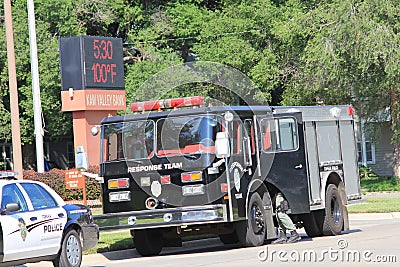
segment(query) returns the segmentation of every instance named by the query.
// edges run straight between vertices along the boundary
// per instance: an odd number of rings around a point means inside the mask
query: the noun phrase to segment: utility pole
[[[4,5],[6,36],[7,48],[8,70],[9,81],[10,99],[11,118],[12,134],[13,160],[13,170],[18,173],[17,178],[19,179],[23,179],[22,156],[21,148],[20,127],[19,115],[18,96],[17,82],[16,73],[15,60],[14,41],[13,34],[12,15],[11,4],[10,0],[4,0]]]
[[[42,112],[40,94],[39,78],[38,63],[37,51],[36,30],[35,23],[34,4],[33,0],[27,0],[28,12],[29,35],[30,37],[30,54],[31,62],[32,84],[33,99],[34,117],[35,133],[36,145],[37,167],[37,172],[44,172],[44,158],[43,137],[42,116]]]

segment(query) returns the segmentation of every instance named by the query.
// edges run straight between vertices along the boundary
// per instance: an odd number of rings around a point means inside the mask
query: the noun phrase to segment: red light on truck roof
[[[167,109],[181,107],[199,106],[203,104],[204,104],[204,98],[200,96],[196,96],[192,97],[176,98],[171,99],[161,100],[155,100],[140,102],[134,102],[130,104],[130,108],[132,112],[138,112],[158,110],[163,109]]]

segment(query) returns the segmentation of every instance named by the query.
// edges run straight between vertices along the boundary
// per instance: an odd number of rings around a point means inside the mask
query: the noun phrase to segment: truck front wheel
[[[309,237],[318,237],[323,235],[322,228],[322,224],[320,224],[320,221],[324,219],[324,212],[323,210],[319,210],[317,211],[312,211],[308,214],[306,214],[302,215],[303,225],[306,232]],[[321,217],[322,219],[319,218]]]
[[[134,244],[136,249],[140,255],[145,256],[151,256],[158,255],[161,251],[163,247],[163,239],[162,234],[159,230],[155,229],[147,229],[145,230],[135,230],[134,235]]]
[[[333,184],[329,184],[326,191],[325,210],[325,216],[323,226],[323,235],[336,235],[340,234],[343,227],[344,220],[343,219],[343,208],[341,198],[337,187]]]
[[[243,221],[236,222],[236,230],[238,237],[240,243],[244,246],[258,246],[263,245],[266,233],[266,217],[267,217],[262,200],[258,193],[254,193],[251,197],[248,205],[248,209],[247,220]]]

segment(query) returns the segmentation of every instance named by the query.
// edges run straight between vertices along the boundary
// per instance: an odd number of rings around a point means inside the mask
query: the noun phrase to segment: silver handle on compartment
[[[302,169],[303,165],[301,164],[298,165],[293,168],[298,169]]]

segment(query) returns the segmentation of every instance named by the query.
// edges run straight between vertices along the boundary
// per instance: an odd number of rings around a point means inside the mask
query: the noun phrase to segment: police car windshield
[[[157,120],[157,140],[156,144],[157,152],[156,150],[157,156],[161,157],[166,156],[195,154],[208,153],[215,153],[215,149],[214,142],[216,134],[221,128],[216,116],[206,115],[204,116],[200,116],[170,117]]]

